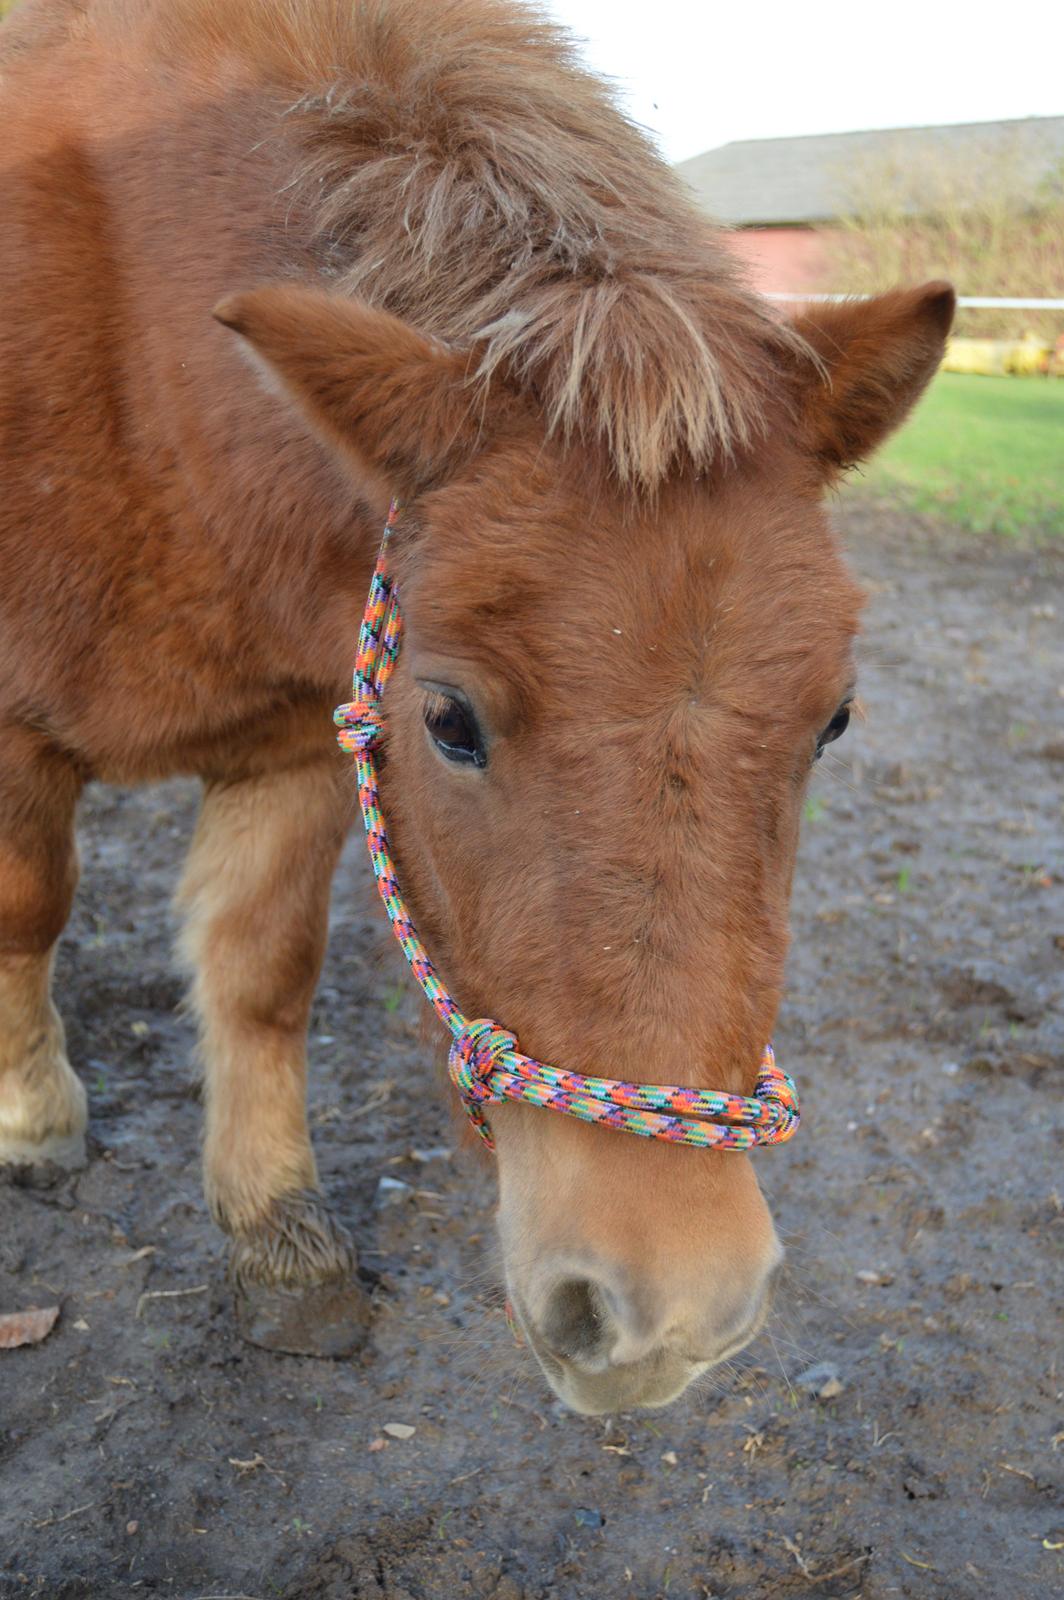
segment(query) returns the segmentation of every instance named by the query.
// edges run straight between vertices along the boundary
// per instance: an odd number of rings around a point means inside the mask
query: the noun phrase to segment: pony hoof
[[[238,1330],[246,1341],[261,1348],[294,1355],[339,1359],[351,1356],[364,1345],[369,1330],[371,1315],[369,1297],[358,1285],[348,1282],[296,1289],[253,1284],[237,1291],[235,1305]]]
[[[78,1131],[70,1134],[52,1136],[38,1143],[0,1136],[0,1167],[8,1166],[44,1169],[52,1166],[68,1171],[81,1170],[89,1164],[84,1132]]]
[[[319,1194],[305,1191],[276,1200],[267,1218],[233,1240],[229,1269],[234,1288],[237,1325],[242,1336],[252,1344],[280,1352],[338,1359],[351,1355],[365,1343],[371,1319],[370,1298],[354,1280],[358,1262],[353,1241]]]

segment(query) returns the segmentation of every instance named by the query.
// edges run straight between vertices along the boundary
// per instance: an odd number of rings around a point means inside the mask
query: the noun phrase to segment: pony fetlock
[[[86,1090],[67,1060],[63,1024],[49,996],[51,960],[46,957],[0,958],[0,1164],[42,1166],[50,1162],[70,1170],[86,1165],[85,1131],[87,1120]]]

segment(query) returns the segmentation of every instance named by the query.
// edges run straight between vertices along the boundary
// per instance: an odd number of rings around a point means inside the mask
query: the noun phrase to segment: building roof
[[[733,142],[676,164],[677,173],[692,187],[705,210],[723,223],[742,226],[826,222],[846,212],[848,186],[862,166],[887,154],[902,165],[939,159],[974,161],[996,148],[1013,150],[1021,182],[1029,182],[1032,192],[1055,169],[1064,164],[1064,116],[1003,121],[866,131]]]

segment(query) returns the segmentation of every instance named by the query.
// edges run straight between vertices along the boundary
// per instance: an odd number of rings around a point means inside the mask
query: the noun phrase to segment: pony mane
[[[154,54],[192,58],[202,74],[229,73],[235,57],[256,79],[288,92],[286,125],[298,127],[304,157],[292,180],[325,268],[340,290],[387,309],[451,345],[474,347],[480,380],[500,370],[536,400],[553,432],[603,446],[620,481],[650,489],[676,466],[702,471],[750,446],[764,432],[782,371],[810,354],[799,337],[744,286],[737,263],[645,135],[619,112],[606,85],[579,66],[567,34],[521,0],[86,0],[89,13],[106,14],[121,36],[146,35]]]

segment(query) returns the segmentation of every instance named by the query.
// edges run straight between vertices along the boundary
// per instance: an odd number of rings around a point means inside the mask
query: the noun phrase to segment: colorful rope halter
[[[340,746],[355,756],[360,804],[377,887],[399,943],[425,995],[451,1034],[449,1074],[478,1133],[494,1148],[483,1107],[509,1100],[539,1106],[631,1133],[679,1144],[742,1151],[759,1144],[779,1144],[793,1135],[800,1120],[794,1081],[776,1066],[771,1046],[765,1046],[753,1097],[683,1087],[640,1084],[582,1075],[539,1062],[521,1053],[514,1035],[491,1019],[468,1020],[438,974],[415,929],[398,884],[380,806],[375,750],[384,730],[381,696],[399,654],[402,625],[397,588],[387,573],[387,545],[400,508],[391,504],[360,630],[351,701],[334,712]]]

